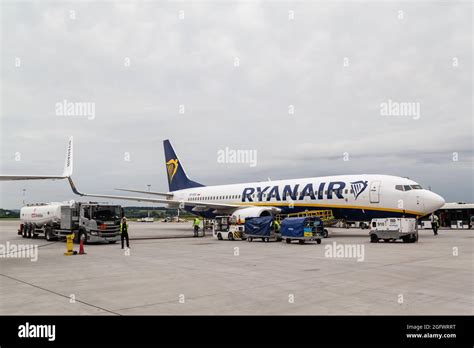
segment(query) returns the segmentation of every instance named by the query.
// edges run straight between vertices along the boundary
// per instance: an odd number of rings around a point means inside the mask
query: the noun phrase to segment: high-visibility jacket
[[[281,226],[278,220],[276,220],[274,221],[275,231],[278,232],[279,232],[281,227]]]
[[[201,222],[199,218],[195,218],[193,226],[198,226],[199,228],[200,222]]]
[[[120,233],[122,233],[123,229],[123,223],[120,223]],[[127,233],[128,231],[128,223],[125,223],[125,229]]]

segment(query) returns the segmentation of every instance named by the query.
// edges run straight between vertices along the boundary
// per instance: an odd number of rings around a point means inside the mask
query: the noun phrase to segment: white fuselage
[[[336,217],[351,220],[367,220],[375,217],[396,216],[396,214],[408,216],[424,216],[436,210],[444,204],[444,199],[431,191],[423,189],[415,182],[406,178],[384,175],[364,175],[344,175],[258,182],[191,188],[172,192],[175,200],[224,203],[245,206],[272,206],[280,208],[284,213],[308,210],[331,209],[335,212]]]

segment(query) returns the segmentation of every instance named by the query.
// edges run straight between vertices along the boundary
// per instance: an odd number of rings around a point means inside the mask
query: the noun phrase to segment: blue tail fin
[[[169,140],[164,140],[163,144],[164,146],[165,158],[169,187],[169,191],[175,191],[195,187],[201,187],[205,185],[198,183],[193,181],[188,178],[185,173],[182,163],[179,161]]]

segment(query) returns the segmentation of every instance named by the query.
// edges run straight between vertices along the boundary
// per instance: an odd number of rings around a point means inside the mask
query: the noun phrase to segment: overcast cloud
[[[472,2],[316,2],[220,2],[216,1],[184,2],[37,2],[1,3],[1,145],[0,172],[4,174],[61,174],[68,136],[73,135],[75,140],[74,176],[77,186],[85,192],[116,193],[114,187],[145,189],[149,183],[155,191],[168,191],[162,141],[169,138],[191,179],[210,185],[260,180],[340,174],[373,173],[407,176],[441,195],[448,201],[473,201],[472,24]],[[49,182],[5,182],[0,185],[1,195],[0,208],[19,208],[23,202],[22,189],[26,188],[26,202],[76,200],[65,181]],[[258,165],[217,163],[217,151],[226,148],[258,150]],[[419,118],[407,116],[382,116],[380,104],[389,101],[420,103]],[[56,103],[64,101],[95,103],[95,117],[56,115]],[[180,104],[185,106],[184,114],[179,113]]]

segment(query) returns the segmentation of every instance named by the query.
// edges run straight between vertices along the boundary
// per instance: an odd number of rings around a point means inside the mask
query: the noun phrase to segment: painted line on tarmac
[[[39,289],[65,298],[70,299],[70,296],[65,295],[54,291],[49,289],[44,288],[28,282],[4,274],[0,274],[0,276],[2,276],[21,283],[34,287]],[[75,301],[94,308],[102,310],[115,315],[121,315],[121,314],[106,309],[102,307],[97,306],[87,302],[76,299],[75,300]]]

